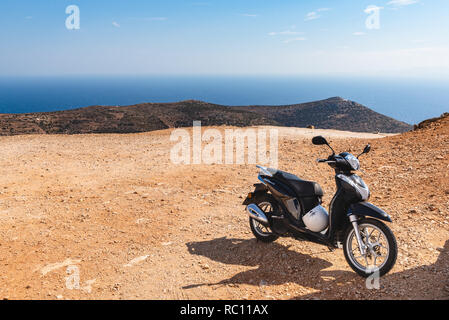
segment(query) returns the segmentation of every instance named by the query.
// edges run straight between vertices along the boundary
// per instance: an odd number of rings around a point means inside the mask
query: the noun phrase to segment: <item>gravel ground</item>
[[[317,164],[314,159],[328,155],[326,148],[312,145],[310,139],[315,133],[327,136],[336,150],[358,152],[370,141],[373,151],[362,159],[363,177],[372,190],[371,201],[389,213],[395,222],[391,226],[398,240],[399,254],[395,268],[380,280],[380,290],[367,290],[363,280],[348,267],[341,250],[330,252],[326,247],[285,238],[268,245],[257,242],[251,234],[242,201],[257,180],[257,169],[252,165],[176,165],[170,162],[170,130],[141,134],[111,135],[47,135],[0,137],[0,298],[9,299],[449,299],[449,175],[449,154],[448,122],[443,122],[426,129],[397,136],[345,133],[335,131],[279,128],[279,168],[320,183],[325,191],[326,207],[335,191],[332,169]]]

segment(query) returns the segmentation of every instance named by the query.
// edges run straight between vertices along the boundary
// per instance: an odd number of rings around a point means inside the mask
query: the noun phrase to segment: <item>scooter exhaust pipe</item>
[[[268,219],[267,218],[264,212],[255,204],[251,204],[247,206],[247,211],[250,217],[261,223],[265,225],[269,225]]]

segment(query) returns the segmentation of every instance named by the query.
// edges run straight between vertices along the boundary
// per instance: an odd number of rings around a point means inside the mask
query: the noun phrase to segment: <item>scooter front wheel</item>
[[[364,277],[368,277],[376,273],[381,277],[389,272],[395,264],[397,257],[397,243],[393,233],[383,222],[373,219],[364,219],[358,222],[358,227],[365,250],[365,254],[361,253],[354,228],[350,227],[346,234],[344,242],[344,253],[346,260],[352,269],[360,275]]]
[[[280,237],[275,234],[272,231],[269,227],[265,226],[253,218],[249,218],[250,227],[252,232],[257,239],[265,243],[270,243],[275,241]],[[270,215],[275,209],[276,203],[274,199],[268,195],[267,195],[262,198],[257,199],[255,202],[264,213]]]

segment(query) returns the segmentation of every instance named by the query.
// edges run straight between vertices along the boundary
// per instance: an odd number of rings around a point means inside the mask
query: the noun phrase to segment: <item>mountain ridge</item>
[[[77,134],[100,133],[135,133],[182,127],[191,127],[194,121],[201,121],[203,126],[227,125],[240,127],[264,125],[295,127],[306,127],[311,126],[321,129],[331,129],[360,132],[402,133],[413,129],[411,125],[383,115],[355,102],[338,97],[328,99],[291,105],[269,106],[228,106],[210,103],[197,100],[188,100],[172,103],[143,103],[126,106],[92,106],[60,111],[17,114],[0,114],[0,135],[45,134]]]
[[[412,126],[408,124],[376,112],[356,102],[338,97],[333,97],[328,99],[298,104],[277,106],[273,107],[267,106],[253,106],[241,107],[245,110],[259,113],[276,121],[282,123],[286,126],[305,127],[313,125],[317,128],[324,129],[333,129],[360,132],[372,132],[401,133],[411,130]]]

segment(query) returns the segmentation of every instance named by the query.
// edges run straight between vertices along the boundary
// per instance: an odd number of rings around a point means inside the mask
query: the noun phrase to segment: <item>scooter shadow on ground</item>
[[[290,249],[290,246],[284,246],[276,242],[268,244],[261,243],[254,239],[233,239],[224,237],[207,241],[186,243],[190,254],[203,256],[215,261],[225,264],[245,266],[258,268],[241,272],[228,279],[225,279],[217,283],[196,284],[183,287],[183,289],[189,289],[201,286],[226,285],[232,284],[236,285],[245,284],[257,286],[261,285],[277,285],[294,282],[306,287],[319,288],[321,283],[325,281],[321,278],[321,271],[332,266],[332,264],[324,259],[295,251]],[[323,247],[317,254],[329,252],[327,248]]]
[[[443,248],[438,248],[439,255],[435,263],[416,267],[399,272],[390,273],[379,279],[379,287],[384,290],[378,291],[374,289],[371,290],[364,288],[358,292],[358,298],[361,298],[370,291],[372,298],[374,292],[376,299],[402,299],[425,300],[449,300],[449,240],[447,240]],[[326,295],[321,292],[299,296],[293,299],[325,299]],[[351,292],[353,285],[349,282],[344,286],[339,288],[340,291],[347,292]],[[328,272],[323,271],[323,275]],[[355,297],[346,297],[350,299]]]
[[[202,286],[229,285],[239,285],[244,284],[256,286],[265,285],[279,285],[289,283],[296,283],[304,287],[318,290],[314,293],[295,297],[292,299],[318,299],[335,298],[336,290],[342,294],[341,298],[352,299],[356,297],[361,298],[378,294],[378,298],[427,299],[449,299],[449,278],[447,271],[449,264],[449,239],[445,244],[444,248],[439,249],[440,255],[434,264],[422,266],[394,273],[388,274],[380,279],[380,288],[388,289],[386,294],[383,290],[370,290],[365,287],[365,280],[352,271],[336,270],[324,270],[332,266],[330,262],[315,256],[329,252],[325,247],[313,256],[292,250],[290,246],[284,246],[278,243],[264,244],[254,239],[233,239],[224,237],[206,241],[186,243],[190,254],[203,256],[224,264],[245,266],[258,268],[240,272],[229,278],[216,283],[193,284],[183,287],[183,289],[190,289]],[[354,296],[355,288],[359,293]]]

